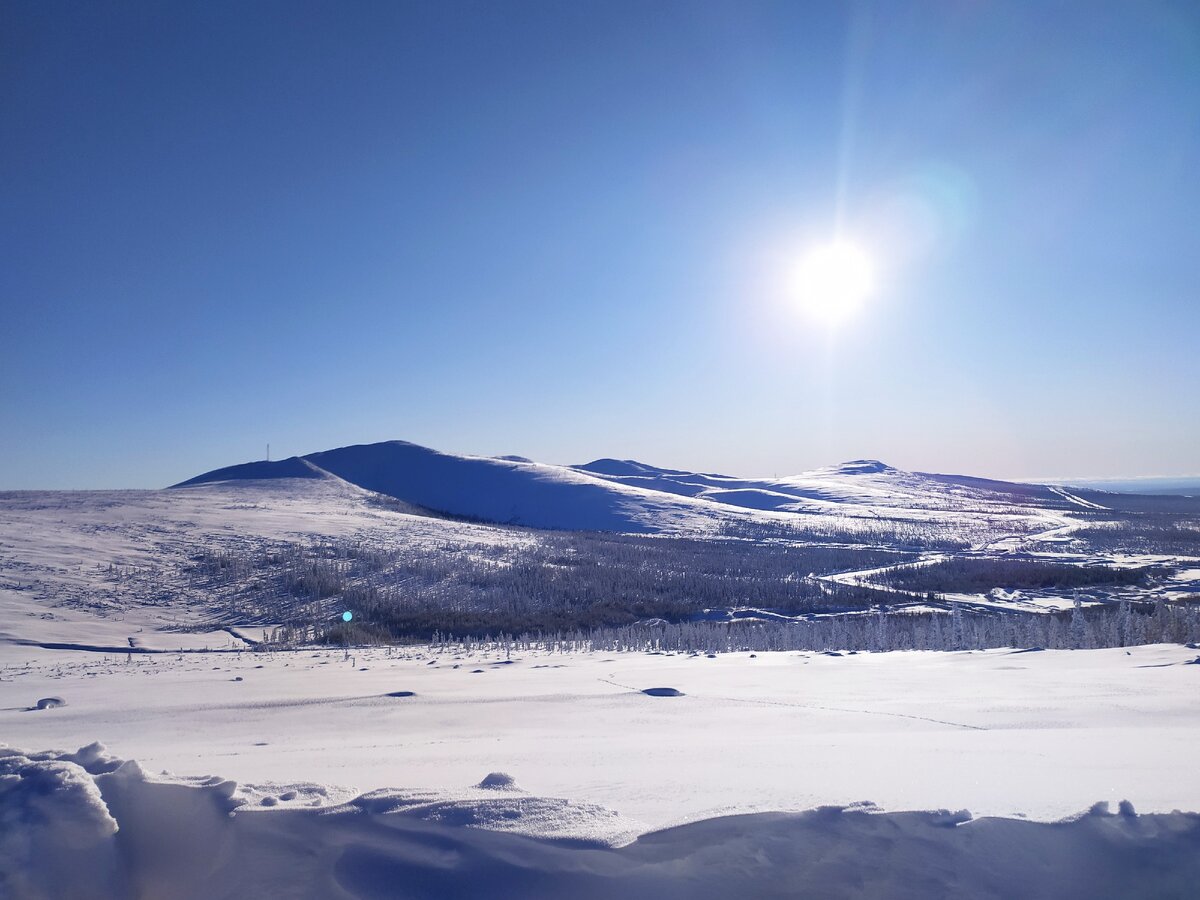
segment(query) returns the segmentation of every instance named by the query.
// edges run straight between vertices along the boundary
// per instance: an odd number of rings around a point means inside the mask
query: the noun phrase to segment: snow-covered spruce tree
[[[1082,649],[1084,645],[1084,625],[1081,600],[1077,592],[1075,592],[1073,600],[1073,606],[1071,615],[1070,630],[1070,649]]]
[[[965,640],[966,642],[963,616],[961,604],[955,600],[951,606],[952,643],[948,649],[957,650],[966,649]]]

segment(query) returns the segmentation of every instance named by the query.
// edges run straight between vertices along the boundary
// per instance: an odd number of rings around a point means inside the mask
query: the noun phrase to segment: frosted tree
[[[1085,623],[1082,611],[1082,606],[1081,599],[1076,591],[1074,598],[1070,627],[1070,633],[1071,649],[1082,649],[1085,645]]]

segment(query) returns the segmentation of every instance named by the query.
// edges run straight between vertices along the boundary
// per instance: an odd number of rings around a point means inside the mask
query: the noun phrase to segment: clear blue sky
[[[1200,13],[1194,2],[632,3],[44,2],[13,0],[0,6],[0,322],[0,488],[160,486],[220,465],[339,446],[400,437],[447,450],[577,462],[605,454],[705,470],[771,475],[868,455],[907,468],[1002,476],[1181,474],[1200,471]],[[794,309],[783,287],[790,260],[833,231],[836,220],[876,258],[876,290],[861,315],[831,335]]]

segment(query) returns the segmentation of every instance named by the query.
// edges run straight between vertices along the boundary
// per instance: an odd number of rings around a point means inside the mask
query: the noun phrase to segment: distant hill
[[[349,446],[272,463],[257,462],[217,469],[173,486],[179,487],[256,478],[337,477],[365,489],[427,509],[464,518],[547,529],[643,532],[658,531],[667,523],[683,530],[712,531],[729,513],[711,504],[611,481],[568,467],[539,464],[514,457],[494,458],[446,454],[408,442],[392,441],[374,444]]]
[[[1196,500],[1126,496],[1093,490],[1011,482],[967,476],[902,471],[878,460],[860,459],[791,476],[748,478],[656,466],[637,461],[604,458],[576,466],[547,465],[516,456],[488,457],[447,454],[402,440],[344,447],[273,462],[257,461],[213,470],[173,486],[183,488],[205,484],[280,479],[337,479],[424,510],[477,521],[551,529],[633,532],[684,532],[703,534],[798,521],[797,516],[874,521],[913,517],[913,510],[954,517],[1039,514],[1044,511],[1102,511],[1109,508],[1146,509],[1196,505]]]
[[[829,511],[830,505],[946,509],[959,505],[968,494],[973,501],[988,500],[1005,503],[1042,504],[1054,508],[1072,505],[1062,494],[1040,485],[1028,485],[962,476],[905,472],[878,460],[861,459],[782,478],[746,478],[662,468],[630,460],[601,459],[574,468],[625,484],[683,495],[750,509],[784,512]]]
[[[172,486],[181,487],[214,482],[292,478],[329,478],[329,473],[320,469],[302,457],[292,457],[287,459],[276,461],[257,461],[230,466],[208,472]]]
[[[1200,475],[1187,477],[1153,477],[1122,479],[1080,479],[1060,482],[1071,487],[1104,492],[1146,495],[1174,495],[1200,497]]]

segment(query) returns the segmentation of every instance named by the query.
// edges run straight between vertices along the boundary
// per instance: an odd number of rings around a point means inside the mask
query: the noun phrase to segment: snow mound
[[[358,796],[358,792],[348,788],[305,782],[292,782],[286,783],[271,782],[267,783],[246,783],[237,785],[233,799],[239,812],[250,812],[266,807],[292,808],[330,808],[343,805]],[[178,780],[200,787],[210,786],[211,778],[202,780],[183,778]]]
[[[113,759],[97,744],[73,753],[25,753],[0,747],[0,883],[12,897],[45,898],[264,896],[380,898],[397,896],[398,887],[419,886],[421,896],[490,896],[535,899],[574,896],[640,898],[678,897],[795,896],[797,884],[813,897],[966,898],[1191,897],[1200,874],[1200,814],[1139,815],[1125,802],[1115,816],[1101,803],[1079,817],[1051,824],[1006,818],[972,818],[968,811],[882,812],[869,802],[817,808],[806,812],[721,816],[617,841],[622,820],[601,807],[478,787],[454,795],[408,791],[374,791],[333,809],[296,808],[296,791],[282,791],[234,813],[227,782],[213,776],[184,783],[148,779],[137,764]]]
[[[77,893],[73,872],[77,866],[93,873],[98,881],[111,883],[109,879],[117,864],[110,842],[119,827],[104,801],[91,769],[102,770],[102,748],[95,744],[75,754],[31,753],[0,747],[0,892],[12,897],[102,897],[105,891],[92,889]]]
[[[380,789],[363,794],[332,810],[334,814],[349,811],[365,812],[370,815],[394,817],[389,821],[422,822],[457,828],[482,829],[538,838],[582,842],[597,846],[614,846],[632,841],[644,827],[604,807],[589,803],[535,796],[521,790],[510,775],[494,771],[470,788],[447,791]]]
[[[1023,598],[1023,593],[1019,590],[1008,591],[1000,587],[996,587],[991,590],[988,595],[992,599],[1001,602],[1020,602]]]

